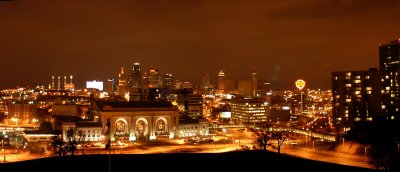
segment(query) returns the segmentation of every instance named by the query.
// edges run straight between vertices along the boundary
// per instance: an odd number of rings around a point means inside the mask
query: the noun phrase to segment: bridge
[[[310,137],[322,139],[330,141],[335,142],[338,140],[336,135],[327,133],[322,133],[308,130],[293,128],[280,128],[282,127],[276,128],[273,127],[269,129],[275,131],[285,131],[289,132],[294,133],[305,135]]]

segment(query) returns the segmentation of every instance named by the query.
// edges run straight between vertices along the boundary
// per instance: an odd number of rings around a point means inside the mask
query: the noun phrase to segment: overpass
[[[310,137],[322,139],[330,141],[335,142],[338,140],[336,135],[327,133],[322,133],[308,130],[293,128],[288,127],[286,128],[281,128],[283,127],[275,128],[273,127],[269,129],[275,131],[285,131],[289,132],[294,133],[305,135]]]

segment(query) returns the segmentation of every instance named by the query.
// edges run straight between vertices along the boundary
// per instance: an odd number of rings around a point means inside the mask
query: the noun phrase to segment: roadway
[[[369,168],[374,169],[375,167],[373,165],[369,164],[369,158],[364,156],[354,155],[349,154],[323,150],[310,148],[300,147],[287,146],[283,146],[281,150],[281,153],[286,154],[292,156],[313,160],[332,163],[358,167]],[[270,151],[277,152],[277,150],[272,148],[270,148],[266,150]]]
[[[246,145],[252,148],[253,139],[251,135],[247,135],[247,133],[242,133],[243,135],[238,138],[235,132],[236,137],[233,142],[226,142],[220,141],[217,143],[185,144],[167,144],[163,145],[137,144],[130,144],[129,147],[112,147],[111,151],[107,151],[103,148],[78,149],[75,154],[77,155],[90,154],[145,154],[168,153],[220,153],[241,150],[243,149],[239,145]],[[281,151],[281,153],[297,157],[313,160],[333,163],[351,166],[354,166],[366,168],[374,168],[374,166],[368,163],[369,159],[368,157],[346,154],[332,151],[328,151],[300,146],[283,145]],[[47,157],[51,156],[49,151],[47,155],[30,154],[25,152],[17,155],[15,154],[7,154],[6,162],[14,162]],[[266,150],[276,152],[278,151],[271,147]],[[1,162],[3,162],[3,157],[1,153],[0,158]]]

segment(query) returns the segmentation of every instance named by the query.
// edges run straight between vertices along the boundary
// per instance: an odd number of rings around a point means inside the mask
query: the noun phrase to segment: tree
[[[64,146],[65,142],[58,136],[54,136],[56,137],[53,137],[52,141],[52,145],[54,149],[54,153],[58,155],[59,156],[63,156],[64,152],[65,152],[64,148],[65,148]]]
[[[274,135],[276,136],[275,137],[277,140],[277,145],[278,153],[280,154],[281,147],[285,141],[286,141],[287,137],[284,133],[278,133]]]
[[[68,149],[71,153],[71,155],[74,155],[75,149],[76,151],[77,143],[77,142],[75,138],[76,134],[76,132],[75,128],[69,128],[67,131],[67,137],[68,141],[66,146],[67,146]]]

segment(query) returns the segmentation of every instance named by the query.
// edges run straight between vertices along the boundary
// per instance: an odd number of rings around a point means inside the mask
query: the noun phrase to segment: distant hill
[[[238,171],[238,169],[245,169],[246,172],[257,171],[263,172],[274,171],[287,171],[292,170],[310,172],[346,172],[369,171],[376,171],[376,170],[360,168],[303,159],[275,153],[274,152],[252,151],[241,151],[237,152],[223,153],[218,154],[194,153],[158,154],[152,154],[140,155],[136,154],[130,155],[111,155],[111,171],[117,172],[140,171],[144,170],[149,171],[161,170],[166,171],[174,171],[172,172],[183,171],[187,172],[194,171],[202,171],[209,172],[217,170],[223,172],[229,170]],[[39,159],[21,162],[0,164],[0,172],[6,172],[10,171],[17,172],[31,172],[38,171],[43,172],[47,171],[58,172],[105,172],[109,171],[108,166],[108,155],[78,155],[80,156],[58,157]]]

